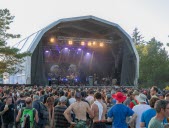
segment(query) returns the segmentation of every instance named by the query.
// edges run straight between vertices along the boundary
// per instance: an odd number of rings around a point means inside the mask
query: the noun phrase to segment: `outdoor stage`
[[[23,72],[19,72],[13,76],[13,78],[17,77],[17,82],[14,78],[11,83],[27,84],[40,85],[46,85],[57,84],[57,85],[64,84],[68,84],[73,85],[81,84],[98,85],[104,84],[108,85],[111,84],[113,79],[117,79],[116,83],[120,85],[127,86],[133,86],[137,85],[138,75],[139,60],[137,52],[131,39],[127,33],[118,25],[114,23],[92,16],[86,16],[82,17],[77,17],[73,18],[61,19],[49,25],[37,32],[31,35],[17,44],[21,48],[21,52],[28,51],[32,53],[31,57],[27,57],[25,64],[25,68]]]

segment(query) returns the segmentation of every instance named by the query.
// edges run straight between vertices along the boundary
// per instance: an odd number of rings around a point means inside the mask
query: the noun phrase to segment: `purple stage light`
[[[66,50],[69,48],[64,48]]]
[[[48,53],[50,51],[47,50],[44,52]]]
[[[78,47],[78,51],[81,51],[80,47],[79,49]]]
[[[88,52],[85,54],[90,55],[90,53]]]

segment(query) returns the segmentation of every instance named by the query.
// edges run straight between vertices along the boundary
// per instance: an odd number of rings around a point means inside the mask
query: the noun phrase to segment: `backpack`
[[[30,123],[30,116],[28,114],[24,116],[24,119],[23,126],[21,127],[26,128],[31,128]]]
[[[49,113],[47,107],[41,102],[39,103],[40,107],[40,113],[39,114],[41,119],[46,120],[50,119],[49,118]]]
[[[43,104],[44,102],[44,98],[45,100],[44,95],[40,97],[40,100]]]
[[[137,105],[136,101],[134,100],[131,101],[135,104],[133,105]]]
[[[21,111],[21,117],[20,121],[22,128],[32,128],[34,124],[34,119],[36,111],[34,108],[30,109],[26,108],[22,108]]]

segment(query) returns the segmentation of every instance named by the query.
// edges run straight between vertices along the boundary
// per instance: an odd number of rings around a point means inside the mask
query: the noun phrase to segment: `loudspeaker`
[[[88,78],[89,84],[91,86],[93,86],[94,83],[93,76],[89,76],[89,80]]]

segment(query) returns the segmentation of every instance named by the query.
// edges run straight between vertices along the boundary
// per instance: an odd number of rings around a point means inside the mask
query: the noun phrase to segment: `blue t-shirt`
[[[143,112],[141,118],[141,122],[144,122],[145,123],[145,127],[148,128],[148,125],[150,121],[152,118],[153,117],[156,115],[156,110],[152,108],[150,109],[149,109]],[[163,122],[166,123],[167,123],[166,117]]]
[[[144,122],[146,127],[147,128],[148,128],[149,121],[152,120],[150,119],[156,115],[156,113],[155,109],[151,108],[152,109],[149,109],[143,112],[141,118],[141,122]]]
[[[126,117],[128,116],[132,116],[134,113],[134,111],[128,107],[122,104],[117,104],[113,106],[108,112],[108,117],[111,118],[113,117],[113,120],[112,125],[116,128],[128,128],[126,121]]]

